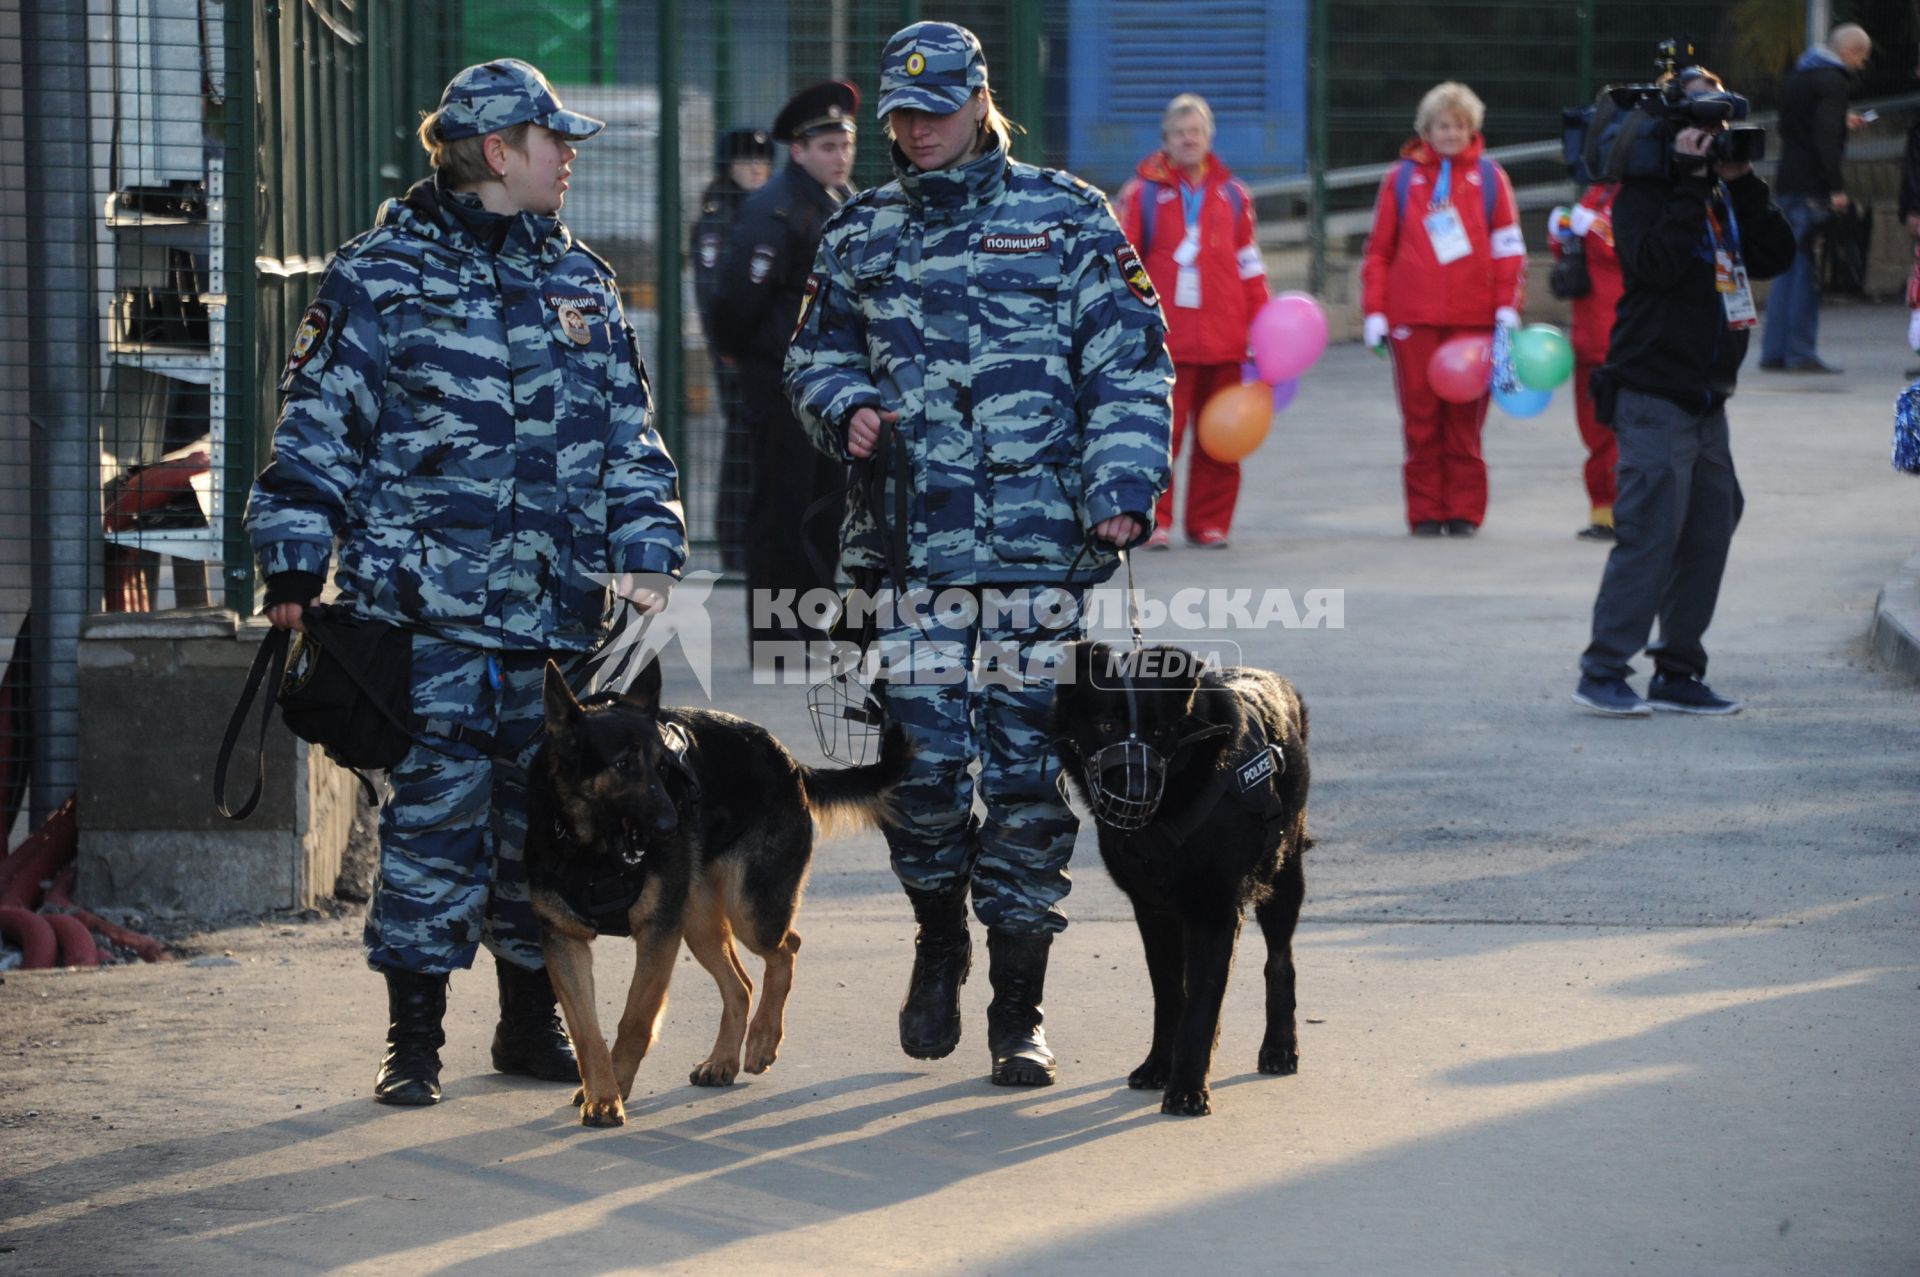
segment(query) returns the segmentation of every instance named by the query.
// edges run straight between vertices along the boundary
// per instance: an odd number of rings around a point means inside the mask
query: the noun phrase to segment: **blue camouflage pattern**
[[[571,140],[588,139],[605,127],[602,120],[564,109],[550,82],[539,69],[521,60],[508,58],[469,66],[456,75],[446,86],[438,109],[434,132],[441,140],[452,141],[497,132],[520,123],[535,123]]]
[[[854,197],[828,222],[785,364],[786,389],[817,448],[846,459],[846,422],[862,406],[896,411],[911,473],[889,475],[885,509],[894,510],[893,484],[911,485],[907,565],[912,582],[940,585],[1066,581],[1094,525],[1118,514],[1133,514],[1150,533],[1155,499],[1168,483],[1173,366],[1165,348],[1165,323],[1152,287],[1101,193],[1074,176],[1013,161],[997,146],[970,163],[948,170],[920,173],[893,148],[897,180]],[[885,566],[881,534],[864,502],[852,501],[842,528],[843,564],[850,570]],[[1088,549],[1072,576],[1080,583],[1104,580],[1118,563],[1114,548],[1102,541]]]
[[[370,967],[439,973],[469,968],[483,943],[496,957],[536,971],[544,965],[522,855],[525,842],[526,768],[540,743],[546,654],[494,653],[416,632],[413,641],[413,711],[442,753],[416,745],[386,776],[393,793],[381,810],[379,872],[363,932]],[[587,656],[560,657],[571,686],[585,685]],[[496,761],[479,751],[474,737],[449,738],[456,727],[490,741],[490,751],[509,761]]]
[[[1155,500],[1168,483],[1172,373],[1158,301],[1101,193],[1070,175],[1014,162],[997,145],[970,163],[934,173],[912,169],[894,148],[896,181],[852,199],[827,225],[785,368],[788,393],[818,448],[847,458],[847,419],[861,406],[897,411],[907,473],[888,472],[883,509],[891,513],[900,484],[908,487],[907,589],[1066,584],[1074,591],[1110,576],[1118,557],[1105,542],[1090,545],[1091,528],[1114,515],[1133,514],[1149,533]],[[896,874],[912,888],[971,881],[975,912],[988,927],[1015,934],[1054,933],[1066,925],[1067,866],[1079,823],[1058,789],[1047,725],[1059,646],[1081,634],[1082,620],[1044,630],[1041,610],[981,606],[970,619],[882,630],[879,650],[914,643],[912,660],[960,669],[958,680],[886,670],[880,687],[891,718],[906,727],[918,750],[893,798],[904,819],[886,832]],[[843,561],[855,580],[878,578],[887,561],[881,532],[865,502],[854,501],[842,528]],[[985,815],[972,816],[977,787]]]
[[[1067,644],[1084,633],[1077,590],[1070,608],[1050,627],[1042,614],[977,607],[964,624],[934,622],[880,630],[878,653],[892,677],[877,684],[891,720],[905,727],[917,748],[891,798],[902,820],[886,829],[893,870],[904,885],[915,890],[934,890],[970,880],[974,914],[989,928],[1013,934],[1054,934],[1068,924],[1061,904],[1072,886],[1068,868],[1080,822],[1061,792],[1050,732],[1053,671],[1067,666]],[[983,814],[974,816],[975,779],[968,769],[981,759],[978,788]]]
[[[610,593],[588,573],[680,573],[686,540],[675,467],[653,427],[648,382],[610,269],[555,219],[524,213],[510,219],[497,252],[480,247],[430,179],[381,209],[376,228],[346,244],[334,258],[303,321],[280,386],[286,394],[269,464],[254,485],[245,519],[264,576],[295,570],[325,577],[337,543],[334,578],[343,597],[364,615],[487,649],[585,651],[600,639],[610,618]]]
[[[957,24],[929,21],[914,23],[893,34],[883,50],[880,85],[881,96],[876,111],[882,119],[897,108],[917,109],[940,115],[950,114],[965,105],[975,91],[989,84],[983,47],[973,32]]]

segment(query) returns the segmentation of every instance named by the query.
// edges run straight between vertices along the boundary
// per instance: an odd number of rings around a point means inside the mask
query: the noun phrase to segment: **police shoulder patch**
[[[804,286],[802,302],[793,332],[790,337],[790,343],[797,338],[804,328],[821,292],[825,289],[826,285],[821,275],[813,273],[808,276]]]
[[[1251,758],[1237,766],[1236,773],[1240,788],[1243,793],[1258,787],[1285,770],[1284,756],[1277,745],[1269,743]]]
[[[339,317],[338,303],[317,299],[307,309],[297,329],[279,385],[280,391],[290,390],[296,377],[311,365],[316,373],[323,369],[329,357]]]
[[[1116,263],[1130,291],[1141,301],[1150,306],[1159,306],[1159,299],[1152,281],[1131,244],[1123,243],[1115,252]]]

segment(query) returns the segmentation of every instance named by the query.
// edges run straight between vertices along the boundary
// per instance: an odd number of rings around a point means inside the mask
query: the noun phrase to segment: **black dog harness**
[[[1142,860],[1176,854],[1222,802],[1232,802],[1261,818],[1271,836],[1277,836],[1286,812],[1278,784],[1287,767],[1282,745],[1268,738],[1265,723],[1250,717],[1248,739],[1232,760],[1216,768],[1207,782],[1178,815],[1157,817],[1144,828],[1126,834],[1122,846]]]
[[[599,935],[631,935],[629,913],[644,889],[648,873],[646,833],[632,822],[622,820],[619,833],[620,858],[609,863],[609,857],[581,845],[562,813],[554,813],[552,836],[556,849],[564,852],[549,861],[548,884],[572,913],[589,923]],[[686,757],[692,741],[681,724],[662,720],[659,725],[668,756],[663,777],[670,798],[683,821],[697,808],[702,791],[700,781]]]

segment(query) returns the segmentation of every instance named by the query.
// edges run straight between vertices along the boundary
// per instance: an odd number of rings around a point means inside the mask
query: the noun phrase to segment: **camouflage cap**
[[[604,128],[604,122],[582,114],[565,110],[544,74],[527,62],[508,58],[471,66],[458,73],[447,85],[439,105],[438,137],[445,141],[481,136],[525,122],[536,123],[570,140],[584,140]]]
[[[974,92],[988,84],[986,60],[980,40],[968,29],[953,23],[926,21],[905,27],[890,38],[883,52],[880,83],[881,95],[876,112],[883,118],[897,108],[911,108],[942,115],[952,114],[966,104]]]

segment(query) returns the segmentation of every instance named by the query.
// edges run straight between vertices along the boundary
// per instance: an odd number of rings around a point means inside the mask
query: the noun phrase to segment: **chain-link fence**
[[[728,435],[753,428],[726,399],[691,286],[700,247],[690,233],[722,168],[717,147],[730,129],[767,128],[795,90],[839,78],[860,88],[856,187],[889,179],[888,143],[874,111],[880,50],[892,30],[925,16],[964,22],[980,36],[1021,158],[1068,167],[1111,191],[1157,146],[1160,111],[1177,92],[1200,92],[1215,103],[1219,153],[1257,189],[1276,286],[1306,282],[1311,158],[1333,173],[1394,157],[1422,92],[1439,79],[1464,78],[1488,101],[1488,138],[1497,145],[1551,141],[1563,106],[1587,99],[1600,82],[1646,75],[1661,37],[1691,36],[1705,62],[1751,75],[1762,108],[1796,48],[1797,7],[1750,0],[1704,3],[1351,0],[1063,0],[985,0],[934,7],[907,0],[110,0],[0,0],[0,494],[0,816],[48,811],[73,789],[79,733],[74,667],[82,620],[92,612],[223,605],[250,612],[258,592],[238,518],[278,410],[274,385],[296,322],[333,250],[428,169],[412,130],[460,65],[510,54],[543,66],[568,104],[610,123],[581,149],[564,218],[615,267],[654,379],[661,426],[679,460],[698,566],[719,566],[723,508],[737,509],[749,479],[725,465]],[[1834,6],[1882,29],[1869,78],[1883,93],[1910,84],[1914,18],[1907,6]],[[1338,281],[1358,251],[1378,170],[1328,193],[1330,278]],[[1855,138],[1855,162],[1880,166],[1862,188],[1890,193],[1904,113]],[[1518,183],[1565,197],[1565,177],[1550,147],[1508,165]]]

